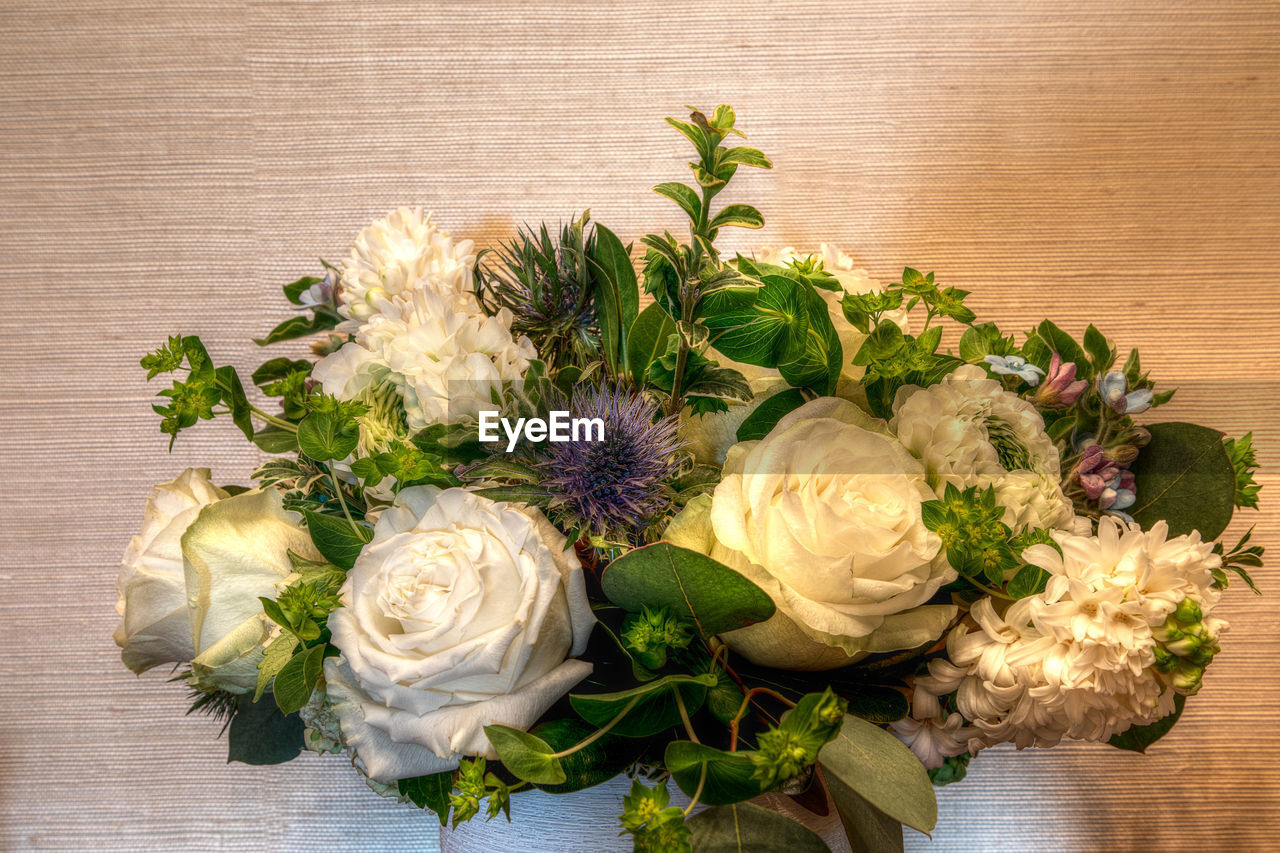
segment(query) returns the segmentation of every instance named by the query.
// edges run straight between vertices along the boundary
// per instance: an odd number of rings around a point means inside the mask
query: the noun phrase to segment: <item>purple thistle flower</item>
[[[668,482],[680,467],[678,452],[683,445],[677,434],[678,417],[657,418],[657,402],[626,389],[591,383],[576,387],[570,407],[573,418],[600,418],[604,425],[604,440],[551,443],[539,446],[537,468],[543,476],[540,485],[551,497],[549,508],[565,529],[578,529],[583,533],[613,542],[629,542],[671,508],[673,495]]]

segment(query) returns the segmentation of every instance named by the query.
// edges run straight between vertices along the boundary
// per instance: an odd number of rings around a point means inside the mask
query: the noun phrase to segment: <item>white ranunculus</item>
[[[592,669],[590,663],[566,658],[582,653],[593,622],[580,563],[568,542],[537,510],[496,502],[461,489],[418,486],[404,489],[376,523],[374,537],[357,560],[342,588],[343,607],[331,614],[328,625],[342,656],[325,661],[326,690],[341,724],[342,737],[362,769],[374,781],[387,782],[456,768],[460,756],[494,755],[482,728],[494,723],[525,729]]]
[[[396,304],[367,318],[355,333],[355,339],[320,361],[312,372],[325,392],[344,400],[357,399],[372,386],[390,382],[402,396],[409,429],[415,432],[437,423],[474,423],[480,410],[493,407],[493,395],[502,391],[505,383],[521,379],[536,353],[528,338],[512,339],[510,311],[502,309],[492,317],[458,297],[420,289],[397,299]]]
[[[941,497],[948,483],[962,489],[972,486],[994,487],[997,501],[1005,510],[1004,521],[1018,532],[1031,528],[1063,528],[1071,525],[1075,514],[1060,485],[1060,462],[1057,449],[1045,431],[1043,419],[1031,403],[1010,392],[977,365],[964,365],[927,389],[908,386],[898,390],[891,426],[904,446],[925,464],[930,483]]]
[[[194,681],[200,686],[240,693],[255,689],[262,649],[276,628],[265,614],[259,597],[273,598],[296,578],[288,551],[311,560],[323,560],[296,512],[283,510],[281,493],[275,489],[248,491],[205,507],[182,536],[186,591],[194,656],[190,662]]]
[[[209,468],[188,469],[172,480],[155,486],[146,503],[141,532],[132,538],[124,555],[117,585],[119,596],[116,608],[122,620],[113,637],[121,648],[123,663],[137,674],[160,664],[190,661],[194,654],[188,610],[181,544],[181,537],[204,506],[227,497],[228,493],[211,483]]]
[[[355,331],[360,323],[409,297],[413,292],[427,290],[446,295],[462,303],[468,313],[479,313],[479,307],[474,294],[473,270],[476,258],[472,241],[464,240],[455,243],[449,233],[438,228],[421,208],[400,208],[360,231],[349,258],[344,261],[338,294],[338,310],[347,320],[338,328],[342,331]]]
[[[1214,650],[1226,622],[1210,615],[1221,594],[1213,585],[1212,572],[1222,561],[1197,534],[1168,538],[1164,521],[1147,531],[1106,516],[1100,520],[1096,536],[1057,531],[1052,534],[1061,551],[1047,545],[1031,546],[1021,556],[1050,574],[1044,593],[1017,600],[1000,616],[989,598],[980,599],[970,611],[975,627],[960,625],[947,638],[947,656],[929,662],[929,674],[915,679],[916,703],[929,706],[954,690],[959,711],[972,723],[969,745],[971,753],[1004,741],[1023,747],[1056,745],[1063,738],[1103,741],[1134,726],[1150,724],[1172,712],[1175,692],[1195,692],[1199,675],[1189,684],[1179,682],[1181,666],[1160,668],[1160,658],[1174,662],[1200,646]],[[1198,624],[1185,635],[1166,635],[1170,618],[1186,601]]]
[[[957,575],[947,563],[938,538],[921,521],[921,503],[932,498],[922,466],[876,421],[850,402],[837,398],[818,398],[787,414],[763,440],[740,443],[728,452],[722,479],[710,501],[695,501],[668,527],[667,540],[704,552],[752,580],[774,599],[778,611],[768,621],[725,634],[724,641],[756,663],[790,669],[823,669],[849,664],[867,653],[915,647],[939,636],[957,611],[952,605],[925,605],[938,589]]]

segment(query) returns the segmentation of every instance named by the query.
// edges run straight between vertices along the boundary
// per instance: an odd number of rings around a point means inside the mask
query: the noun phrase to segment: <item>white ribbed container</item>
[[[482,814],[455,830],[441,829],[440,836],[441,853],[615,853],[630,853],[632,846],[630,836],[619,837],[622,800],[631,787],[631,780],[623,776],[593,788],[571,794],[553,795],[538,791],[515,794],[512,799],[512,823],[500,816],[486,823]],[[768,794],[751,801],[757,805],[773,809],[799,821],[822,837],[834,853],[852,853],[833,805],[827,817],[815,816],[784,795]],[[672,804],[687,805],[689,799],[671,785]]]

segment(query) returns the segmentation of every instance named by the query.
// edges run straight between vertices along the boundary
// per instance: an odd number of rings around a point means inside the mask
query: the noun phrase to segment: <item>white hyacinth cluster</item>
[[[947,657],[930,661],[928,675],[916,678],[913,718],[895,725],[895,730],[931,768],[947,757],[1009,741],[1021,747],[1052,747],[1065,738],[1104,741],[1137,725],[1150,724],[1174,711],[1174,694],[1196,692],[1205,663],[1211,658],[1227,622],[1210,615],[1221,594],[1213,585],[1212,571],[1221,566],[1221,559],[1197,533],[1171,538],[1163,521],[1147,531],[1104,516],[1095,537],[1061,531],[1052,534],[1062,552],[1049,545],[1035,545],[1023,552],[1024,560],[1050,573],[1045,592],[1013,602],[1001,616],[989,597],[976,602],[970,613],[975,626],[961,625],[947,637]],[[941,698],[954,693],[957,713],[943,714]]]
[[[1033,404],[1008,391],[977,365],[965,365],[952,372],[942,381],[926,388],[905,387],[898,392],[891,426],[901,442],[925,464],[930,482],[941,498],[948,483],[960,489],[994,487],[997,503],[1005,508],[1004,522],[1017,532],[1035,528],[1057,529],[1067,527],[1073,519],[1073,507],[1062,491],[1059,454]]]
[[[504,309],[490,317],[483,311],[473,289],[474,253],[471,241],[454,242],[448,233],[438,229],[421,210],[400,209],[362,231],[343,269],[337,309],[347,320],[337,328],[353,333],[355,339],[319,362],[312,372],[325,391],[343,400],[364,400],[389,385],[401,396],[408,430],[416,432],[434,423],[471,423],[508,381],[521,379],[536,353],[528,338],[513,339],[510,313]]]

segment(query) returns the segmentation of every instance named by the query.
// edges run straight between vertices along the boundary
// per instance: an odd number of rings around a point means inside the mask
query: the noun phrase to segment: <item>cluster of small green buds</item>
[[[976,486],[961,490],[947,483],[943,499],[922,503],[922,519],[926,527],[940,537],[952,567],[966,577],[985,578],[993,584],[1002,585],[1006,570],[1016,567],[1017,560],[1010,542],[1012,531],[1002,522],[1004,508],[996,504],[994,489],[978,490]]]
[[[656,670],[665,666],[670,650],[683,650],[689,646],[692,635],[687,625],[673,614],[670,608],[652,609],[646,606],[640,614],[630,614],[625,619],[621,636],[624,647],[641,666],[651,670]]]
[[[758,739],[758,749],[749,755],[754,767],[751,779],[762,781],[767,789],[803,774],[817,759],[820,749],[838,734],[847,709],[847,703],[828,689],[821,694],[808,694],[787,714],[779,725],[762,733]]]
[[[666,785],[661,784],[650,789],[637,779],[633,781],[630,792],[623,799],[624,810],[620,818],[624,834],[631,833],[634,837],[634,850],[655,853],[691,853],[691,830],[685,825],[683,809],[670,805],[670,795]]]
[[[454,779],[455,793],[451,793],[449,799],[454,827],[466,822],[479,813],[481,800],[487,798],[486,820],[491,820],[502,812],[510,822],[510,802],[511,788],[492,773],[486,773],[486,761],[482,756],[472,760],[462,760]]]
[[[1171,676],[1173,687],[1179,694],[1194,695],[1200,688],[1204,671],[1220,648],[1216,637],[1204,623],[1202,610],[1196,602],[1189,598],[1185,598],[1163,624],[1152,631],[1157,643],[1155,649],[1156,669]]]

